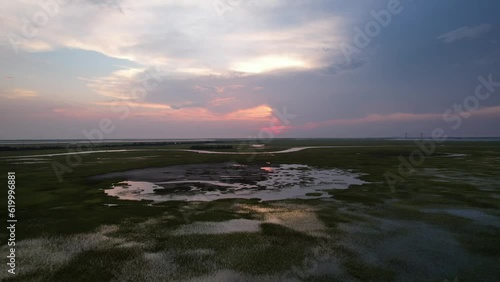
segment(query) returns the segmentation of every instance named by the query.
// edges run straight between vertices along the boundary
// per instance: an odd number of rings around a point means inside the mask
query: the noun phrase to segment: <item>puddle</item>
[[[235,206],[239,211],[241,213],[249,213],[258,215],[262,217],[263,222],[277,224],[284,226],[293,230],[313,236],[318,236],[323,237],[327,235],[324,232],[326,227],[321,220],[319,220],[316,214],[316,210],[308,206],[300,205],[280,204],[267,207],[261,207],[257,205],[244,205],[238,204]]]
[[[207,234],[223,234],[239,232],[247,232],[252,233],[261,231],[261,224],[268,223],[277,224],[308,235],[315,236],[325,237],[325,225],[317,218],[315,210],[308,206],[298,205],[273,205],[265,208],[255,205],[244,205],[238,204],[234,206],[238,212],[243,214],[252,213],[258,216],[259,219],[235,219],[219,222],[196,222],[181,226],[172,233],[175,235]]]
[[[469,156],[468,154],[454,153],[448,153],[442,157],[465,157]]]
[[[260,226],[262,222],[258,220],[240,219],[234,219],[229,221],[219,222],[196,222],[188,225],[184,225],[178,229],[173,232],[174,235],[180,235],[203,234],[220,234],[240,232],[260,232]]]
[[[325,190],[332,189],[345,189],[352,185],[360,185],[366,183],[359,179],[359,174],[336,169],[320,169],[300,164],[288,164],[260,166],[254,165],[248,166],[226,163],[228,164],[210,164],[180,165],[161,168],[138,169],[124,172],[106,174],[93,178],[98,179],[121,178],[127,181],[114,184],[110,189],[104,189],[106,194],[125,200],[151,200],[156,202],[177,200],[186,201],[210,201],[219,199],[238,198],[257,198],[263,201],[280,200],[294,198],[309,199],[331,197]]]

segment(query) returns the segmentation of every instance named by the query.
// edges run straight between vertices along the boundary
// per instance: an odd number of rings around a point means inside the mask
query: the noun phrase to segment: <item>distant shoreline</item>
[[[235,142],[248,140],[248,138],[195,138],[173,139],[155,139],[147,138],[145,139],[104,139],[99,141],[98,143],[170,143],[177,143],[206,142],[210,143],[219,142]],[[6,139],[4,140],[0,140],[0,145],[26,145],[49,144],[68,144],[80,142],[89,140],[83,139]],[[344,138],[327,138],[323,137],[317,138],[311,137],[313,138],[274,138],[281,140],[379,140],[402,141],[410,141],[423,140],[420,138],[383,137],[356,137],[352,138],[348,137]],[[500,141],[500,137],[448,137],[447,141]],[[430,139],[424,137],[424,141]]]

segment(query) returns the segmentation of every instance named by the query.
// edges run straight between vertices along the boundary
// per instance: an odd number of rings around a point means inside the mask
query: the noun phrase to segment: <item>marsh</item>
[[[218,279],[250,281],[368,281],[374,278],[391,281],[441,281],[459,276],[461,280],[495,281],[499,277],[498,264],[500,221],[499,142],[453,142],[439,148],[410,176],[393,190],[386,185],[383,175],[387,170],[397,171],[399,155],[408,155],[416,147],[411,141],[371,140],[358,141],[328,140],[279,140],[267,145],[265,151],[289,151],[281,154],[257,154],[250,160],[248,154],[216,154],[192,152],[182,145],[167,150],[161,146],[138,150],[132,146],[124,146],[116,151],[104,150],[84,155],[84,162],[57,187],[48,185],[56,178],[47,168],[47,161],[64,161],[66,157],[53,150],[33,152],[1,152],[0,162],[13,167],[29,166],[30,170],[18,171],[19,202],[27,208],[18,211],[24,222],[16,227],[18,234],[20,280],[66,281],[81,271],[94,280],[204,281]],[[46,163],[19,164],[19,159],[29,162],[31,157]],[[322,148],[298,150],[292,148],[318,146]],[[11,277],[1,276],[7,281],[17,281]]]

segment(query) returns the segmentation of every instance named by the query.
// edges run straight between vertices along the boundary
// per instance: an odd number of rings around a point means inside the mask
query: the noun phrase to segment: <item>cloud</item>
[[[204,103],[196,102],[189,102],[187,103],[186,103],[178,105],[171,105],[170,107],[175,110],[177,110],[185,108],[197,108],[201,107],[205,105]]]
[[[123,12],[121,7],[120,4],[121,0],[84,0],[92,4],[105,8],[107,8],[118,11],[121,13]]]
[[[151,103],[137,102],[128,101],[116,100],[117,101],[107,102],[97,102],[94,104],[101,106],[108,106],[115,107],[113,106],[123,105],[132,108],[136,108],[157,109],[174,109],[171,105],[155,103]]]
[[[18,89],[10,89],[3,92],[4,93],[0,92],[0,98],[13,99],[27,99],[34,98],[39,96],[37,92],[33,90],[16,88]]]
[[[132,113],[133,110],[135,116],[148,117],[154,117],[160,120],[168,120],[183,121],[187,120],[208,121],[252,121],[259,122],[271,120],[273,111],[272,108],[265,104],[260,105],[255,107],[239,109],[225,113],[218,113],[214,112],[209,109],[195,103],[179,106],[157,103],[134,102],[130,101],[116,100],[118,101],[106,102],[98,102],[94,104],[96,105],[108,107],[115,107],[120,105],[128,107]]]
[[[236,97],[228,97],[226,98],[217,98],[210,101],[209,102],[208,104],[215,107],[223,105],[228,103],[236,99],[234,98]]]
[[[227,113],[245,106],[256,105],[263,102],[252,99],[254,103],[245,103],[253,97],[249,97],[244,93],[250,93],[251,89],[242,84],[226,84],[211,86],[202,85],[198,84],[199,80],[206,82],[206,78],[202,78],[197,80],[191,79],[174,79],[165,75],[162,71],[154,68],[143,69],[137,68],[130,68],[117,71],[106,77],[84,78],[79,79],[86,81],[86,85],[92,90],[100,95],[118,100],[127,100],[131,105],[145,107],[155,105],[159,103],[167,105],[169,109],[179,110],[185,108],[205,108]],[[174,95],[181,92],[184,95]],[[155,101],[155,103],[147,104],[151,101]],[[132,102],[140,102],[140,104]]]
[[[221,19],[212,1],[196,1],[192,0],[178,1],[168,0],[164,1],[102,0],[70,1],[70,4],[60,5],[58,12],[48,17],[47,23],[37,28],[33,35],[28,37],[23,35],[26,24],[22,22],[23,17],[32,21],[34,15],[43,10],[39,5],[37,0],[26,0],[22,3],[11,1],[3,7],[5,18],[0,28],[1,34],[17,34],[20,44],[15,44],[20,51],[38,52],[63,48],[71,48],[95,51],[114,58],[127,59],[143,66],[162,65],[172,74],[181,76],[224,75],[239,73],[248,73],[252,74],[294,69],[308,69],[321,68],[325,61],[330,61],[335,52],[320,52],[325,42],[332,45],[343,41],[342,18],[325,12],[323,5],[314,5],[304,10],[302,4],[282,0],[268,1],[260,3],[253,1],[241,1],[235,9],[227,10]],[[6,37],[0,39],[0,45],[9,46],[13,43]]]
[[[289,129],[293,128],[298,129],[303,129],[308,130],[312,129],[337,125],[362,125],[368,123],[400,122],[413,122],[429,120],[443,120],[443,113],[422,113],[418,114],[414,113],[391,113],[389,114],[374,114],[359,118],[337,119],[315,122],[309,122],[302,125],[286,127]],[[500,106],[494,106],[490,107],[486,107],[473,111],[468,112],[473,117],[485,117],[500,116]]]
[[[230,68],[236,71],[246,73],[260,73],[273,71],[287,69],[309,69],[314,67],[305,60],[296,57],[290,56],[273,55],[271,56],[267,56],[252,58],[245,60],[235,62]]]
[[[353,59],[349,62],[339,63],[333,64],[322,69],[322,73],[329,75],[335,75],[345,71],[353,70],[361,67],[365,64],[365,60],[357,59]]]
[[[233,90],[245,88],[245,85],[242,85],[236,84],[234,85],[230,85],[216,86],[212,87],[210,86],[206,86],[198,85],[194,86],[194,89],[204,92],[211,92],[217,94],[221,94],[228,91],[225,90]]]
[[[154,87],[158,86],[158,81],[155,80],[151,73],[151,72],[155,70],[143,68],[130,68],[117,71],[108,76],[91,78],[79,78],[82,80],[86,81],[89,88],[100,95],[120,99],[144,99],[147,95],[149,90],[153,89]],[[156,78],[159,79],[163,74],[159,72],[156,72]]]
[[[447,43],[451,43],[458,40],[467,39],[473,39],[478,38],[483,35],[487,33],[491,30],[492,26],[489,24],[483,24],[473,27],[465,26],[449,32],[439,36],[438,39],[440,39]]]
[[[271,118],[273,110],[267,105],[261,105],[256,107],[248,109],[244,109],[240,110],[224,115],[225,119],[234,120],[265,120]]]

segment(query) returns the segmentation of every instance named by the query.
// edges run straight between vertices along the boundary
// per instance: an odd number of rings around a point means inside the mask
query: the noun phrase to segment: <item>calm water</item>
[[[331,189],[346,189],[351,185],[360,185],[366,183],[358,178],[360,175],[352,172],[335,169],[321,169],[299,164],[284,164],[273,166],[247,166],[223,164],[199,164],[197,165],[183,165],[160,168],[133,170],[127,172],[113,173],[97,177],[102,179],[111,178],[122,178],[126,180],[115,184],[109,189],[105,189],[106,194],[124,200],[151,200],[156,202],[177,200],[188,201],[208,201],[231,198],[257,198],[263,201],[280,200],[294,198],[300,198],[304,199],[330,197],[326,190]]]

